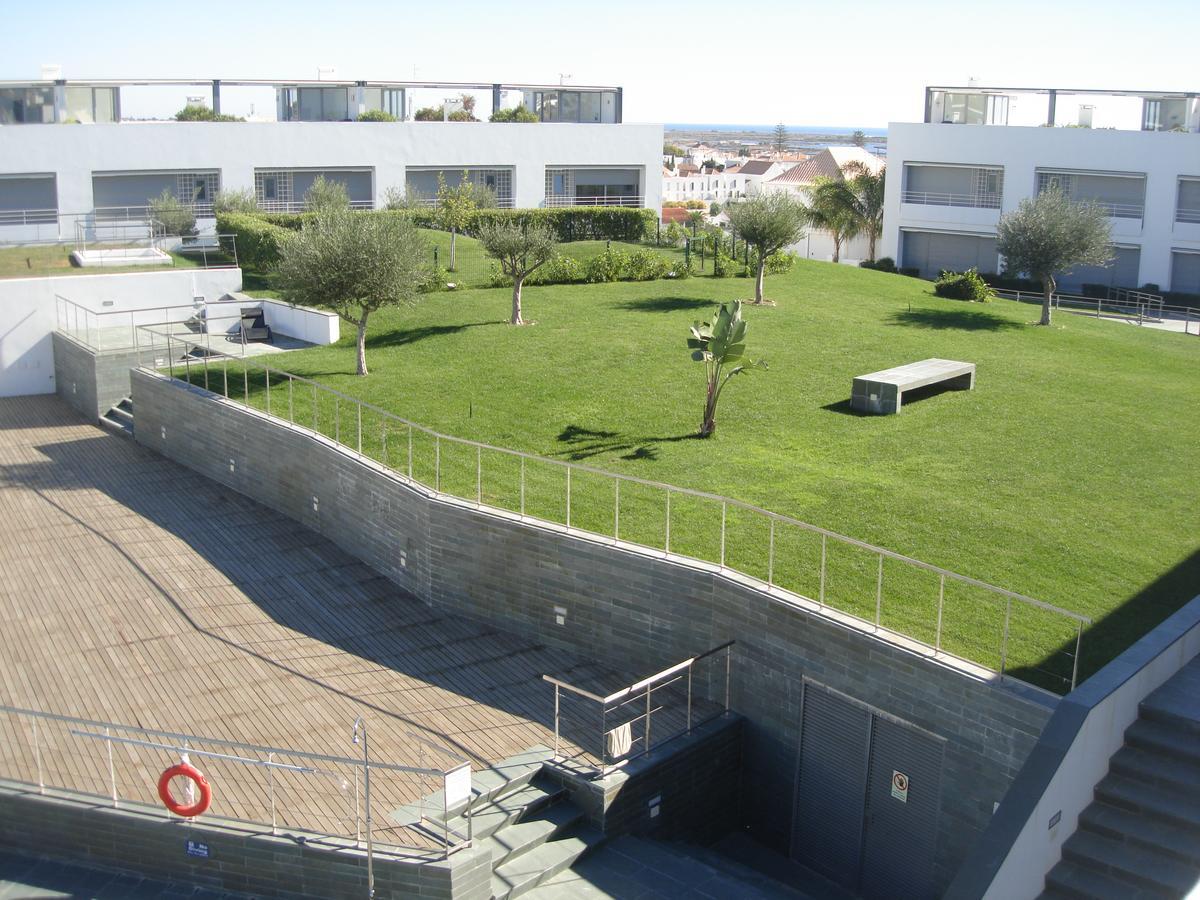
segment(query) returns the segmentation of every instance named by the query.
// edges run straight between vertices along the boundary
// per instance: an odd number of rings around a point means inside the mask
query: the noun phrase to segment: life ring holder
[[[159,797],[168,810],[183,818],[192,818],[202,814],[209,808],[212,798],[212,788],[202,773],[188,762],[182,762],[171,766],[162,772],[157,785]],[[193,782],[198,790],[199,795],[195,802],[189,805],[182,804],[173,797],[170,790],[170,780],[176,777],[184,777]]]

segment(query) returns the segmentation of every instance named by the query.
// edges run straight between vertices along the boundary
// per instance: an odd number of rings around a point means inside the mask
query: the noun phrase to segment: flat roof
[[[612,91],[621,90],[620,86],[543,84],[484,82],[458,82],[334,79],[257,79],[212,77],[206,78],[107,78],[0,80],[0,87],[52,87],[56,85],[87,87],[156,86],[207,86],[217,82],[222,85],[272,87],[280,88],[304,86],[327,87],[344,87],[365,86],[421,89],[524,90]]]
[[[1009,94],[1013,93],[1040,94],[1056,93],[1063,94],[1110,96],[1125,96],[1160,99],[1184,99],[1197,97],[1197,92],[1163,91],[1149,91],[1122,89],[1111,90],[1087,88],[1026,87],[954,86],[931,85],[926,87],[926,91],[939,91],[984,94]]]

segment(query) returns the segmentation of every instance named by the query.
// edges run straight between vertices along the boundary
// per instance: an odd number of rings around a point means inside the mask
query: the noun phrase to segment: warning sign
[[[894,769],[892,777],[891,794],[893,798],[905,803],[907,802],[909,786],[909,780],[907,775]]]

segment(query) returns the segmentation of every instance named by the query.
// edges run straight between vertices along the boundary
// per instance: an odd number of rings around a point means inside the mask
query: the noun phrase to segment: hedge
[[[260,271],[267,271],[279,261],[282,243],[288,236],[288,230],[267,220],[263,215],[239,213],[222,213],[217,215],[217,230],[219,234],[231,234],[235,236],[237,258],[239,265]]]
[[[640,241],[653,234],[658,219],[653,209],[617,207],[562,207],[543,209],[486,209],[475,212],[470,223],[464,230],[465,235],[476,236],[481,224],[502,221],[514,221],[524,226],[537,223],[549,226],[560,242],[587,240],[612,240],[628,242]],[[436,212],[433,208],[417,210],[380,210],[364,212],[365,215],[403,215],[411,217],[416,225],[427,228],[438,228]],[[260,213],[257,218],[283,228],[298,230],[312,213]]]

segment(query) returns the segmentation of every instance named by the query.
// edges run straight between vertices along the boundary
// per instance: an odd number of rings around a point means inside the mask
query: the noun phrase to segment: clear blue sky
[[[577,84],[620,84],[626,88],[625,120],[877,126],[920,118],[925,83],[959,84],[974,76],[986,85],[1200,90],[1194,40],[1200,29],[1200,4],[1194,0],[1148,0],[1138,3],[1011,0],[1007,2],[838,2],[680,3],[615,0],[586,6],[575,2],[308,2],[275,3],[215,0],[198,4],[0,0],[0,78],[37,78],[43,63],[60,63],[66,78],[96,76],[316,77],[317,66],[333,66],[340,78],[467,81],[558,82],[561,73]],[[167,114],[180,106],[171,97],[160,112]]]

